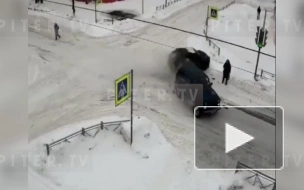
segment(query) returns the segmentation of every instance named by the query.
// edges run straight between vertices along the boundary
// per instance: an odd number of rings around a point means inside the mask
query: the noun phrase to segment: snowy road
[[[28,96],[29,140],[64,125],[81,121],[114,114],[125,116],[129,115],[128,103],[117,108],[114,107],[113,95],[109,95],[109,90],[113,90],[113,81],[131,69],[134,69],[135,88],[154,89],[158,84],[160,88],[170,89],[169,85],[173,82],[173,78],[169,73],[166,62],[168,53],[172,50],[167,47],[132,38],[124,35],[98,39],[92,39],[80,33],[63,32],[61,41],[54,42],[54,34],[45,28],[38,30],[33,29],[29,19],[30,30],[29,35],[29,74],[30,78],[28,90]],[[157,123],[165,137],[176,147],[191,158],[193,151],[193,118],[192,111],[188,109],[168,90],[168,101],[163,102],[142,100],[135,100],[134,115],[143,115]],[[220,85],[221,73],[217,71],[212,71],[208,73],[214,80],[214,85],[217,91],[232,101],[237,98],[239,105],[248,105],[248,102],[257,105],[269,105],[271,101],[266,95],[263,101],[260,84],[249,85],[241,81],[232,79],[230,88]],[[208,3],[220,7],[226,5],[230,1],[224,0],[221,1],[203,1],[197,4],[190,6],[166,19],[160,22],[163,24],[199,33],[203,28]],[[138,36],[172,46],[186,46],[188,34],[150,25],[136,32]],[[152,92],[151,97],[157,100],[157,92]],[[41,18],[42,26],[44,21]],[[138,94],[139,98],[143,94]]]
[[[157,22],[159,24],[189,31],[201,34],[203,34],[207,12],[208,5],[216,6],[220,8],[228,4],[232,0],[203,0],[199,2],[189,6],[175,13],[168,18]],[[153,25],[148,25],[139,31],[134,33],[133,35],[139,37],[160,43],[166,45],[173,47],[184,47],[187,43],[187,38],[192,35],[190,34]],[[132,39],[133,43],[127,47],[138,48],[143,48],[152,50],[161,48],[159,44],[154,44],[152,43],[134,39],[132,37],[120,36],[119,37],[115,36],[116,37],[108,37],[102,40],[108,40],[111,45],[119,45],[123,46],[125,42]]]
[[[215,117],[205,118],[201,120],[197,120],[196,129],[196,133],[197,155],[198,161],[203,166],[210,168],[216,167],[219,168],[228,166],[234,168],[239,160],[251,167],[270,168],[270,167],[274,168],[275,164],[275,126],[248,114],[236,109],[231,108],[227,110],[223,109]],[[225,124],[227,123],[252,136],[256,139],[244,145],[235,151],[235,150],[226,157],[223,157],[225,150]],[[228,161],[229,164],[223,162],[224,158]],[[220,160],[215,159],[217,156],[221,158]],[[263,167],[260,166],[264,163]],[[240,158],[236,157],[240,155]]]

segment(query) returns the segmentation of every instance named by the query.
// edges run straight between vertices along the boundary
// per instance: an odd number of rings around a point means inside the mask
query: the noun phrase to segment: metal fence
[[[245,177],[245,180],[254,186],[257,184],[258,184],[260,189],[269,190],[276,190],[276,180],[268,175],[256,170],[254,170],[248,166],[240,162],[237,163],[235,174],[236,173],[244,171],[249,172],[250,174],[249,176]],[[263,180],[265,182],[262,182],[262,178]],[[253,178],[253,182],[251,182],[252,180]]]
[[[121,124],[121,123],[125,122],[129,122],[131,120],[120,120],[122,121],[104,122],[102,120],[100,124],[98,124],[94,125],[87,128],[83,128],[79,131],[76,132],[72,134],[62,138],[49,144],[45,144],[48,157],[50,153],[52,147],[56,146],[64,142],[66,142],[70,143],[70,141],[69,140],[75,137],[80,135],[85,136],[90,136],[94,138],[98,133],[99,131],[104,129],[108,130],[107,126],[111,126],[116,125],[118,126],[113,130],[115,131]],[[98,129],[95,133],[94,135],[89,134],[88,131],[95,130],[93,129]]]
[[[261,71],[260,77],[262,78],[266,78],[271,80],[275,80],[275,74],[272,73],[264,70],[262,68]]]
[[[166,3],[158,6],[156,6],[156,11],[162,10],[176,3],[182,1],[180,0],[168,0],[165,2]]]
[[[219,56],[220,54],[220,47],[214,43],[211,39],[208,38],[206,34],[206,30],[204,28],[204,33],[206,36],[206,40],[209,41],[209,46],[210,46],[214,49],[215,49]]]
[[[235,4],[235,1],[233,1],[231,2],[225,6],[219,9],[220,11],[223,10],[227,9],[229,7],[234,4]]]
[[[213,42],[209,39],[208,38],[209,42],[209,46],[210,46],[217,51],[218,55],[220,55],[220,47]]]

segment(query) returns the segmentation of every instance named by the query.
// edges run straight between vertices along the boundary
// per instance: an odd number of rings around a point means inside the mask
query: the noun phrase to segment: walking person
[[[55,40],[59,39],[58,38],[58,37],[61,38],[61,36],[59,34],[59,27],[57,23],[54,24],[55,36]]]
[[[260,16],[261,10],[260,5],[257,10],[257,20],[260,20]]]
[[[225,83],[225,85],[227,85],[229,78],[230,80],[231,67],[230,60],[229,62],[228,58],[223,66],[223,74],[222,83],[226,82]]]

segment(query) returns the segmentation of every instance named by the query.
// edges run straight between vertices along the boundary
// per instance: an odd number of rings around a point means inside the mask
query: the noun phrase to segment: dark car
[[[190,61],[187,61],[183,64],[182,64],[176,74],[175,81],[175,91],[177,96],[184,102],[192,107],[193,109],[198,106],[205,106],[197,109],[196,108],[195,116],[198,118],[207,113],[216,113],[221,107],[213,107],[211,108],[206,106],[220,106],[221,100],[219,96],[212,87],[212,83],[211,83],[209,78],[203,71],[199,69]]]
[[[178,48],[171,52],[169,56],[168,63],[171,69],[177,72],[180,66],[187,61],[189,61],[196,65],[198,68],[204,71],[205,71],[209,68],[210,62],[210,58],[207,54],[200,50],[197,50],[193,48]]]
[[[114,19],[121,21],[126,19],[129,18],[131,19],[136,17],[138,15],[134,12],[130,11],[114,10],[115,11],[111,11],[107,13]]]

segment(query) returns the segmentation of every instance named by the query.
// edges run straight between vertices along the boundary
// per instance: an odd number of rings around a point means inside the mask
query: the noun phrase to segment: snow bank
[[[170,145],[162,135],[162,134],[158,127],[155,123],[153,123],[146,118],[144,117],[138,117],[136,123],[133,128],[134,142],[133,140],[134,145],[132,147],[135,151],[140,152],[144,151],[147,147],[152,151],[157,151],[159,148],[159,146],[167,146],[167,148],[170,148]],[[131,132],[130,133],[131,126],[130,128],[130,123],[123,123],[122,127],[126,134],[128,139],[130,139],[130,136]],[[150,156],[146,153],[143,153],[147,156]]]
[[[79,136],[72,139],[70,143],[64,143],[53,148],[49,157],[45,156],[45,148],[42,143],[50,142],[50,139],[57,139],[74,132],[83,127],[87,127],[94,124],[99,123],[100,119],[87,121],[80,123],[65,126],[42,136],[30,142],[29,159],[29,186],[33,189],[63,189],[67,190],[72,189],[96,189],[101,188],[110,190],[129,189],[135,190],[144,189],[152,190],[159,189],[177,190],[202,188],[208,190],[217,189],[221,186],[229,186],[235,181],[233,172],[218,172],[198,171],[193,169],[193,165],[188,161],[170,144],[166,140],[156,124],[144,117],[134,117],[134,140],[132,146],[125,142],[121,135],[110,130],[104,130],[99,132],[94,138]],[[130,124],[125,122],[120,128],[130,133]],[[103,118],[103,120],[121,120],[125,118],[113,117],[109,118]]]

